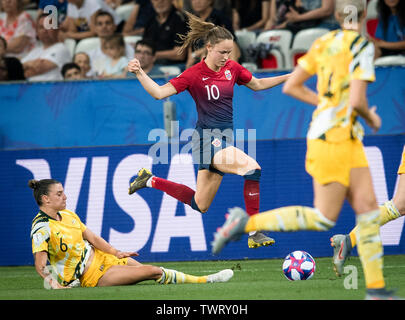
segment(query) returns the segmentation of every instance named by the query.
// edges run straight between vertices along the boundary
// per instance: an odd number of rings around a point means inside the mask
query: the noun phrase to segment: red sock
[[[245,203],[246,211],[249,216],[259,213],[260,199],[260,190],[259,183],[258,181],[250,180],[245,180],[244,187],[244,199]]]
[[[175,183],[168,180],[157,177],[152,177],[151,184],[153,188],[160,190],[164,192],[178,200],[186,204],[191,205],[191,201],[195,193],[195,191],[188,187],[182,184]]]

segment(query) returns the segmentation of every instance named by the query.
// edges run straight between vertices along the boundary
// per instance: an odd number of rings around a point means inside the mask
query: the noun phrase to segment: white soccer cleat
[[[233,276],[233,270],[229,269],[225,269],[223,270],[218,272],[207,276],[207,283],[224,282],[226,282],[230,280]]]

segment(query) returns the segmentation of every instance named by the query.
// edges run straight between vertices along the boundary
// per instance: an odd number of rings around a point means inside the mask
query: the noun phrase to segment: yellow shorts
[[[118,265],[127,265],[128,258],[124,258],[120,259],[115,256],[111,254],[106,253],[95,248],[94,249],[94,254],[93,259],[90,266],[85,273],[80,279],[81,287],[96,287],[99,280],[106,272],[111,266]]]
[[[364,147],[361,141],[357,139],[344,141],[337,143],[333,143],[318,139],[307,140],[306,170],[313,178],[318,183],[322,185],[334,182],[338,182],[348,187],[350,183],[350,172],[352,168],[368,167],[368,162],[365,154]]]
[[[398,172],[398,176],[400,174],[404,174],[405,172],[405,148],[404,146],[404,150],[402,154],[402,158],[401,163],[400,165],[397,174]]]

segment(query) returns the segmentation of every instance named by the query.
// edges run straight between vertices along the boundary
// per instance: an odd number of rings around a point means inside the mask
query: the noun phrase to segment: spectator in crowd
[[[340,27],[334,16],[335,0],[296,0],[292,1],[284,0],[274,0],[276,8],[274,12],[277,12],[278,20],[277,24],[274,28],[286,28],[290,30],[294,33],[307,28],[317,27],[318,28],[325,28],[331,30],[338,29]]]
[[[22,59],[22,61],[26,78],[30,81],[47,81],[62,80],[61,69],[64,64],[71,61],[70,53],[64,44],[58,41],[58,35],[59,29],[45,28],[45,22],[48,15],[44,14],[38,18],[36,31],[38,36],[39,41],[33,50],[31,50],[27,56]]]
[[[4,57],[6,55],[7,49],[7,42],[4,38],[0,36],[0,58]]]
[[[97,36],[100,40],[100,45],[93,49],[87,52],[90,58],[92,72],[93,71],[100,68],[99,65],[103,65],[104,61],[108,58],[103,46],[106,39],[112,36],[116,32],[117,28],[114,22],[113,16],[109,12],[105,11],[100,11],[95,14],[95,32]],[[129,44],[125,44],[125,55],[129,60],[133,59],[134,55],[134,48]]]
[[[232,21],[232,9],[231,0],[213,0],[213,6],[216,10],[220,11],[227,17]],[[192,12],[191,1],[192,0],[184,0],[182,9],[185,11]]]
[[[179,55],[179,50],[181,46],[181,40],[178,34],[185,35],[187,32],[187,19],[183,13],[175,8],[171,0],[151,0],[155,12],[154,16],[150,18],[146,24],[144,34],[144,38],[152,41],[156,47],[156,63],[164,65],[177,64],[182,64],[183,68],[186,61],[186,51]]]
[[[81,73],[81,69],[80,68],[77,64],[73,62],[69,62],[69,63],[64,64],[61,70],[61,73],[65,81],[66,80],[75,80],[82,79]]]
[[[123,23],[121,18],[116,14],[114,10],[107,5],[103,0],[68,0],[67,13],[67,17],[61,27],[62,31],[60,35],[61,40],[68,38],[79,40],[96,36],[95,25],[95,18],[99,10],[108,11],[114,19],[114,24],[120,28],[122,28]]]
[[[0,12],[0,34],[7,42],[7,52],[8,56],[14,56],[20,59],[24,57],[34,46],[36,37],[35,30],[35,24],[30,15],[23,10],[23,0],[1,0],[1,6],[4,12]]]
[[[144,32],[145,27],[148,17],[155,15],[155,13],[150,0],[134,0],[135,4],[134,8],[132,10],[130,15],[125,23],[123,30],[123,36],[142,35]]]
[[[84,52],[79,52],[74,55],[73,62],[79,66],[81,74],[81,78],[93,78],[95,74],[91,69],[91,67],[90,58],[88,54]]]
[[[3,57],[1,58],[0,59],[0,81],[12,81],[25,80],[24,72],[23,67],[19,59],[15,57]]]
[[[266,23],[269,18],[270,8],[270,0],[252,0],[248,1],[242,0],[232,0],[233,24],[234,31],[235,30],[245,29],[251,31],[259,31],[263,29]]]
[[[379,20],[376,31],[375,36],[376,39],[371,39],[374,43],[376,50],[376,57],[381,56],[405,54],[405,0],[379,0],[378,3]]]
[[[160,69],[160,65],[155,65],[156,56],[156,52],[154,44],[150,41],[146,39],[138,41],[135,45],[135,58],[139,60],[141,66],[145,73],[151,77],[162,76],[166,75]],[[128,72],[126,77],[136,78],[135,74]]]
[[[213,24],[224,27],[231,32],[235,39],[236,39],[232,25],[232,22],[229,18],[213,7],[214,0],[191,0],[191,13],[197,16],[204,21],[213,23]],[[197,43],[195,43],[193,47],[189,47],[188,52],[188,57],[186,65],[186,69],[190,67],[201,60],[206,54],[206,50],[202,39]],[[238,61],[240,57],[240,50],[235,40],[234,42],[234,47],[231,54],[230,59],[236,61]]]
[[[116,34],[104,40],[103,47],[104,51],[108,57],[101,66],[99,65],[100,69],[96,70],[97,75],[101,78],[125,78],[127,71],[127,65],[129,61],[125,55],[125,44],[124,39],[121,34]]]
[[[49,12],[44,12],[45,8],[50,5],[55,7],[57,10],[57,14],[58,26],[61,26],[67,15],[67,11],[68,1],[66,0],[39,0],[38,9],[38,16],[39,16],[44,13],[48,13],[49,15]]]

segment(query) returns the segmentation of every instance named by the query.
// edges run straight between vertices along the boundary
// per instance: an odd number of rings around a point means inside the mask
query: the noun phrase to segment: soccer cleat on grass
[[[238,207],[234,207],[236,208],[229,209],[229,213],[224,224],[214,235],[214,240],[212,243],[212,254],[218,254],[229,241],[235,241],[239,239],[245,232],[245,227],[249,217],[245,211]]]
[[[352,249],[351,241],[349,235],[336,234],[331,239],[330,237],[331,245],[334,249],[333,258],[332,263],[333,261],[333,267],[336,274],[336,275],[340,277],[343,273],[344,265],[346,260],[349,256]]]
[[[230,280],[233,276],[233,271],[230,269],[225,269],[223,270],[218,272],[207,276],[207,283],[226,282]]]
[[[384,288],[380,288],[382,289],[367,289],[365,300],[405,300],[402,298],[394,295],[395,291],[396,290],[387,290]]]
[[[249,236],[248,239],[248,247],[251,248],[257,248],[262,246],[266,246],[273,245],[275,242],[276,241],[272,238],[268,237],[262,233],[260,232],[255,232],[254,234]]]
[[[145,168],[143,168],[138,171],[138,175],[130,185],[130,187],[128,193],[131,194],[135,193],[138,190],[146,187],[146,184],[150,177],[151,178],[152,177],[152,173],[147,169]]]

